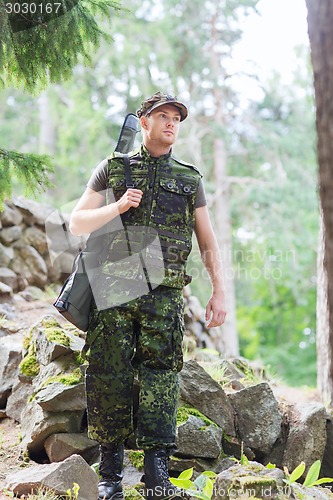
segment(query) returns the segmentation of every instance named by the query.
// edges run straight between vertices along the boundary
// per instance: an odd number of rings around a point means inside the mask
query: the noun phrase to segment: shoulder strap
[[[126,188],[134,188],[134,185],[131,173],[130,164],[130,162],[128,154],[124,154],[123,158],[124,160],[125,178],[126,184]]]

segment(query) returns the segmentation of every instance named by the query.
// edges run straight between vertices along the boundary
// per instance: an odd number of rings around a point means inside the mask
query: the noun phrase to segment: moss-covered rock
[[[26,356],[22,360],[19,366],[20,373],[23,377],[32,378],[38,375],[40,371],[40,366],[37,360],[36,349],[36,343],[30,340],[26,345],[28,346]]]
[[[201,419],[207,427],[211,425],[218,427],[216,423],[215,423],[200,412],[200,411],[193,407],[189,405],[183,405],[178,408],[177,413],[177,426],[186,423],[190,415],[195,416]]]
[[[66,347],[70,347],[71,343],[69,337],[63,329],[58,327],[49,327],[44,329],[44,332],[46,337],[49,342],[51,342],[62,345]]]
[[[60,383],[66,386],[73,386],[83,382],[84,378],[80,368],[75,368],[74,370],[68,373],[64,373],[56,376],[50,377],[43,382],[43,387],[44,387],[53,383]]]

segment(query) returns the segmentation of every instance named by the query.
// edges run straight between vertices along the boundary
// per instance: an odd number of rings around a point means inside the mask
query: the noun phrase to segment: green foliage
[[[130,461],[138,470],[142,470],[144,465],[144,452],[142,451],[136,450],[132,450],[131,452],[130,450],[128,457]]]
[[[29,335],[24,340],[24,347],[27,348],[27,353],[20,363],[19,368],[22,374],[27,377],[34,377],[38,375],[40,370],[40,366],[37,361],[36,354],[36,346],[34,342],[31,342],[31,331]]]
[[[96,473],[100,479],[100,477],[101,477],[99,473],[99,462],[97,462],[93,464],[92,463],[91,467]]]
[[[53,19],[43,22],[40,12],[32,13],[27,17],[22,11],[11,16],[5,5],[1,5],[0,16],[1,21],[0,42],[0,75],[4,86],[23,85],[29,92],[36,94],[50,83],[66,80],[72,75],[72,70],[82,57],[85,63],[90,62],[90,51],[98,46],[103,37],[110,41],[111,37],[99,27],[95,16],[99,15],[106,19],[110,19],[110,9],[120,9],[120,3],[115,0],[83,0],[76,2],[72,9],[73,1],[65,0],[59,0],[59,3],[53,3],[54,12],[61,3],[59,15],[53,15]],[[15,31],[16,22],[27,22],[20,31]],[[17,2],[18,6],[23,2]]]
[[[213,492],[214,483],[216,479],[217,475],[214,471],[205,471],[200,474],[194,481],[191,480],[193,473],[193,468],[189,469],[185,470],[176,478],[169,478],[172,484],[188,493],[190,496],[198,498],[202,500],[210,500],[212,496]]]
[[[19,0],[16,2],[0,3],[0,84],[3,88],[13,86],[22,86],[32,94],[37,94],[51,83],[68,80],[72,75],[73,69],[81,60],[85,63],[90,63],[92,50],[97,48],[103,39],[111,42],[111,36],[101,29],[98,23],[98,18],[110,20],[110,10],[122,10],[118,0],[59,0],[59,2],[37,2],[39,10],[30,9],[28,13],[23,11],[24,6],[36,4]],[[4,199],[11,197],[13,183],[17,182],[26,186],[25,194],[35,195],[37,191],[53,186],[48,177],[54,170],[50,158],[44,155],[26,154],[1,148],[0,153],[0,210],[2,209]],[[51,12],[41,11],[41,7],[52,9]],[[16,9],[15,13],[8,11],[14,4]],[[60,6],[59,15],[55,12]]]
[[[25,194],[34,194],[39,190],[52,186],[49,176],[53,171],[50,158],[45,155],[25,154],[15,151],[10,151],[0,148],[0,210],[3,210],[3,202],[6,197],[9,198],[12,193],[12,184],[13,176],[19,182],[24,184],[26,189]]]
[[[317,459],[310,467],[303,482],[303,486],[311,488],[311,487],[319,485],[326,483],[330,483],[333,482],[333,478],[326,477],[318,479],[319,477],[321,466],[321,461]],[[286,484],[291,485],[297,482],[303,475],[305,471],[306,465],[303,461],[290,473],[288,472],[287,468],[283,468],[287,478],[284,481]]]
[[[83,382],[84,378],[82,373],[79,367],[75,368],[72,372],[50,377],[43,382],[43,387],[55,383],[60,383],[66,386],[73,386]]]
[[[216,424],[204,415],[198,410],[197,409],[186,404],[181,406],[177,409],[177,425],[180,425],[188,420],[189,415],[192,415],[197,417],[201,419],[205,424],[207,426],[213,425],[213,426],[217,427],[217,424]]]
[[[36,355],[33,353],[29,353],[24,357],[19,366],[22,374],[28,377],[34,377],[38,375],[40,370],[40,366],[37,362]]]
[[[67,495],[69,499],[77,500],[78,499],[79,489],[80,491],[80,486],[75,482],[74,481],[72,489],[68,489],[66,492]]]
[[[46,337],[48,341],[55,343],[60,344],[66,347],[70,347],[70,339],[63,329],[54,327],[48,327],[50,328],[45,328],[44,331]]]

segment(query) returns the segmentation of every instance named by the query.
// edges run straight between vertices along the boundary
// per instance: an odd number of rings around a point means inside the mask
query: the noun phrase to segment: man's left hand
[[[206,321],[211,321],[207,324],[207,328],[216,327],[220,326],[224,323],[226,315],[224,294],[213,294],[207,304],[205,317]]]

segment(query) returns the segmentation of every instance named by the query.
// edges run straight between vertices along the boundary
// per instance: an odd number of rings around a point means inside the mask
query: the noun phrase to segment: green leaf
[[[268,463],[266,466],[267,469],[275,469],[276,467],[276,465],[271,463]]]
[[[217,474],[213,471],[208,471],[210,470],[202,472],[202,475],[205,476],[209,477],[210,478],[216,478]]]
[[[213,482],[208,476],[207,479],[206,484],[203,490],[203,494],[209,498],[213,497],[212,496],[214,483]]]
[[[191,479],[191,478],[193,474],[193,467],[188,469],[187,469],[181,472],[179,476],[178,475],[178,479]]]
[[[289,477],[289,482],[292,483],[297,481],[303,474],[305,470],[305,463],[302,461],[292,472]]]
[[[194,485],[192,481],[188,479],[170,478],[170,480],[173,485],[178,487],[182,489],[189,490],[194,488],[195,489]]]
[[[321,465],[321,461],[317,459],[311,466],[308,471],[304,482],[302,485],[306,487],[311,485],[318,479],[320,471]]]
[[[202,491],[204,489],[206,482],[206,478],[202,472],[196,479],[195,478],[194,484],[198,489]]]
[[[313,482],[310,486],[320,485],[321,484],[325,483],[329,483],[333,482],[333,478],[324,477],[326,478],[321,478]]]

